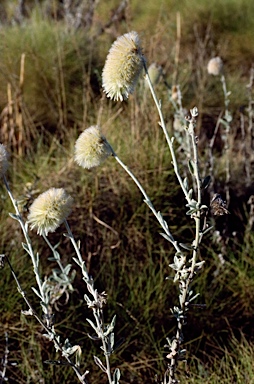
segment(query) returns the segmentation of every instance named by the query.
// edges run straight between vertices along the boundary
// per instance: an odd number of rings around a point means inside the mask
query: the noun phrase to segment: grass
[[[112,365],[121,368],[124,383],[152,382],[156,373],[160,376],[165,368],[165,337],[172,334],[175,324],[168,311],[177,300],[177,289],[170,280],[164,280],[171,273],[167,265],[172,262],[173,252],[167,242],[158,234],[159,230],[136,188],[111,158],[100,168],[90,171],[80,169],[72,163],[73,146],[79,132],[84,128],[98,121],[103,127],[103,131],[119,156],[141,180],[155,204],[169,220],[172,231],[181,240],[192,233],[182,209],[184,202],[171,169],[171,161],[163,138],[157,126],[158,118],[149,98],[143,98],[141,85],[127,103],[119,105],[100,98],[100,76],[106,53],[114,37],[113,31],[99,36],[91,49],[84,32],[66,33],[65,24],[42,18],[37,10],[24,26],[7,26],[1,30],[1,48],[3,55],[0,66],[1,90],[1,110],[7,103],[7,83],[11,84],[13,100],[18,99],[21,55],[25,51],[24,87],[22,91],[22,110],[25,132],[29,132],[21,143],[23,156],[18,154],[14,142],[6,142],[13,150],[10,177],[16,199],[22,197],[25,183],[37,181],[35,188],[42,192],[52,186],[66,188],[75,199],[76,207],[69,219],[75,236],[82,241],[82,253],[98,288],[108,293],[107,320],[117,313],[116,335],[126,340],[113,358]],[[230,0],[226,2],[195,2],[191,7],[184,0],[178,5],[163,1],[159,7],[151,2],[144,8],[135,0],[128,9],[127,21],[117,25],[117,35],[134,28],[141,33],[149,63],[157,59],[165,70],[165,79],[171,87],[173,79],[175,50],[175,14],[180,10],[182,19],[182,32],[178,79],[183,91],[184,107],[200,104],[202,132],[216,124],[216,119],[223,107],[223,97],[219,79],[207,77],[206,64],[213,53],[220,54],[225,60],[225,69],[233,116],[233,146],[238,146],[237,133],[239,129],[239,107],[247,102],[246,88],[253,51],[248,39],[253,32],[253,4]],[[203,250],[206,261],[205,272],[196,279],[196,287],[200,294],[199,303],[205,303],[207,308],[191,310],[186,329],[186,344],[189,351],[191,378],[181,380],[187,383],[232,383],[253,382],[253,334],[252,325],[253,269],[252,234],[244,238],[245,224],[248,218],[247,201],[252,192],[252,185],[247,187],[242,172],[243,159],[231,151],[231,163],[234,168],[231,181],[232,211],[229,225],[218,218],[215,226],[226,230],[230,239],[225,257],[227,263],[221,267],[217,254],[221,252],[221,243],[214,244],[210,235]],[[51,345],[41,337],[42,330],[32,319],[21,316],[19,311],[25,307],[6,266],[1,272],[1,336],[7,329],[9,336],[9,362],[17,361],[19,365],[7,368],[7,376],[12,383],[57,382],[74,382],[73,374],[70,368],[44,364],[42,361],[59,359]],[[92,354],[98,354],[99,347],[88,339],[89,326],[85,319],[91,315],[82,301],[86,289],[78,272],[75,282],[75,292],[56,315],[56,327],[61,334],[81,343],[86,367],[91,373],[91,382],[107,382],[93,363]],[[17,224],[8,217],[8,212],[13,211],[1,188],[1,253],[9,254],[23,287],[33,302],[34,296],[30,289],[34,282],[30,264],[20,245],[22,237]],[[165,111],[169,129],[172,129],[173,109],[169,102],[169,90],[162,81],[156,86]],[[216,164],[213,182],[217,190],[224,191],[224,158],[215,152]],[[98,24],[107,22],[110,7],[118,3],[113,1],[99,4],[96,15]],[[71,249],[59,230],[53,238],[68,261],[72,255]],[[43,267],[46,272],[51,268],[47,258],[50,254],[41,240],[33,236],[37,247],[43,257]],[[204,20],[210,20],[211,30],[207,30]],[[205,170],[207,158],[204,153],[203,164]],[[238,232],[234,241],[231,236],[234,231]],[[201,145],[206,147],[206,136]],[[206,116],[214,119],[207,123]],[[5,348],[2,340],[1,355]],[[205,46],[207,32],[209,37]]]

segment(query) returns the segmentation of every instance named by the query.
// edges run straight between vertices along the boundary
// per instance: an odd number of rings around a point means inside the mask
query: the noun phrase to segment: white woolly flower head
[[[220,75],[222,72],[223,67],[223,63],[222,59],[218,56],[213,58],[208,62],[207,69],[208,73],[213,75],[216,76]]]
[[[8,168],[8,154],[6,148],[3,144],[0,144],[0,177],[4,176]]]
[[[91,126],[83,131],[77,140],[75,146],[74,160],[75,160],[77,164],[84,168],[91,168],[100,165],[108,156],[112,155],[112,150],[110,146],[105,137],[101,133],[101,129],[97,126]]]
[[[144,64],[144,59],[138,33],[134,31],[132,31],[121,36],[114,42],[109,51],[102,74],[102,84],[104,91],[110,99],[123,101],[123,100],[128,98],[129,94],[133,93],[136,84]]]
[[[39,235],[45,234],[47,236],[49,232],[53,232],[60,226],[70,213],[73,200],[71,196],[67,194],[63,188],[50,188],[49,190],[43,193],[37,197],[31,206],[29,210],[28,221],[32,230],[36,228]]]

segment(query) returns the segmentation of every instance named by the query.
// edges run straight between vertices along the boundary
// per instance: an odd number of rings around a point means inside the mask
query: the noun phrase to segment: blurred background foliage
[[[141,181],[155,205],[168,221],[171,231],[180,242],[192,239],[193,231],[185,215],[185,202],[172,171],[170,156],[163,136],[158,126],[158,117],[150,95],[146,94],[142,77],[133,96],[122,104],[110,102],[101,91],[101,74],[108,50],[117,36],[132,30],[139,32],[148,64],[155,62],[162,67],[162,76],[155,89],[161,100],[169,131],[173,135],[175,112],[170,100],[172,86],[180,85],[183,107],[187,109],[197,106],[199,110],[198,128],[201,173],[204,178],[209,170],[208,148],[219,117],[224,113],[224,99],[220,79],[207,74],[207,64],[210,58],[218,55],[223,59],[225,76],[230,94],[229,110],[232,115],[229,150],[231,173],[229,184],[225,186],[225,156],[221,139],[224,129],[219,129],[213,150],[214,166],[210,188],[225,197],[225,187],[230,190],[229,217],[208,218],[215,228],[205,239],[200,255],[206,260],[205,267],[195,281],[194,289],[200,292],[199,303],[206,307],[190,310],[185,330],[185,340],[191,377],[181,377],[182,383],[254,383],[253,342],[254,253],[253,248],[253,150],[252,141],[245,145],[243,131],[253,137],[252,96],[251,72],[254,54],[254,2],[247,0],[146,1],[92,0],[54,1],[44,0],[2,0],[0,6],[0,141],[8,147],[11,165],[8,175],[13,191],[26,218],[28,206],[38,194],[51,187],[63,187],[75,198],[75,206],[69,220],[73,233],[81,242],[82,254],[99,290],[104,290],[108,293],[107,320],[117,313],[116,338],[124,337],[125,342],[113,358],[112,365],[120,367],[124,383],[154,382],[156,373],[160,379],[166,367],[165,338],[173,336],[175,323],[169,310],[177,301],[177,288],[168,277],[172,273],[168,266],[172,261],[174,251],[159,234],[159,227],[142,200],[142,196],[125,173],[110,159],[98,169],[84,170],[73,164],[73,148],[80,131],[93,124],[99,124],[115,151]],[[52,345],[42,337],[42,330],[34,320],[20,315],[20,310],[26,307],[6,266],[0,273],[1,305],[0,351],[3,357],[5,347],[4,332],[9,334],[9,350],[7,376],[10,383],[67,383],[76,381],[70,368],[44,364],[45,360],[59,359]],[[85,287],[77,270],[74,294],[56,310],[56,328],[62,337],[82,346],[84,367],[90,371],[90,383],[106,383],[105,378],[93,363],[93,355],[100,349],[86,336],[90,329],[85,319],[91,315],[84,304]],[[34,283],[31,264],[21,246],[22,237],[18,224],[7,215],[12,209],[4,189],[0,186],[1,252],[9,255],[22,285],[33,303],[34,296],[30,288]],[[53,266],[47,259],[51,255],[44,243],[33,232],[32,237],[41,256],[43,274],[48,274]],[[63,237],[60,229],[49,238],[55,243],[60,242],[59,248],[66,264],[74,254],[67,239]],[[178,141],[181,173],[189,171]],[[204,195],[204,202],[209,204],[210,195],[209,188]],[[251,178],[246,175],[246,163],[249,167]]]

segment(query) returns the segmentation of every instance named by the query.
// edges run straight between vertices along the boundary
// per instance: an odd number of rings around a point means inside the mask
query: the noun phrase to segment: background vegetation
[[[165,279],[171,272],[167,265],[172,262],[173,250],[158,233],[159,229],[136,187],[123,171],[110,159],[100,168],[85,171],[74,164],[72,159],[75,140],[84,128],[97,123],[101,125],[108,140],[121,158],[141,180],[154,204],[168,220],[172,232],[180,241],[190,237],[192,231],[185,218],[185,204],[171,167],[171,161],[164,138],[159,130],[157,112],[141,81],[134,95],[122,104],[110,102],[103,96],[101,88],[101,73],[108,50],[116,37],[133,29],[140,34],[148,64],[155,62],[162,66],[163,74],[155,89],[161,99],[169,130],[173,134],[174,109],[170,101],[172,85],[180,84],[183,108],[199,107],[198,130],[202,177],[209,172],[209,144],[220,115],[224,113],[224,99],[220,79],[207,74],[207,64],[210,58],[219,55],[224,60],[224,72],[230,96],[229,109],[233,119],[230,125],[230,182],[225,186],[225,152],[223,148],[223,126],[219,128],[213,151],[214,166],[210,189],[204,194],[204,201],[209,203],[211,191],[221,193],[224,199],[226,188],[230,193],[229,205],[230,217],[209,218],[217,230],[207,237],[201,252],[207,264],[195,283],[200,293],[199,303],[207,306],[190,311],[185,333],[191,376],[182,378],[182,383],[254,383],[253,310],[254,287],[253,212],[250,198],[253,194],[252,89],[249,85],[254,54],[254,47],[251,41],[254,34],[254,3],[248,0],[172,1],[122,1],[114,0],[86,2],[81,19],[77,20],[77,5],[84,2],[71,2],[72,8],[66,9],[62,1],[1,1],[0,22],[0,96],[1,122],[0,141],[7,146],[11,156],[11,165],[8,176],[25,218],[32,199],[50,187],[63,187],[75,198],[75,207],[69,220],[73,233],[81,240],[82,254],[98,288],[108,293],[107,319],[117,314],[117,336],[126,340],[114,357],[112,365],[121,368],[124,383],[154,382],[156,373],[160,378],[166,366],[165,336],[171,337],[175,324],[169,310],[177,300],[177,290],[172,281]],[[0,273],[1,356],[5,349],[4,332],[9,334],[9,357],[7,375],[10,383],[74,383],[73,371],[68,368],[44,364],[45,360],[58,359],[52,345],[42,337],[42,330],[34,320],[19,315],[25,305],[6,266]],[[93,362],[92,356],[100,349],[87,336],[90,326],[85,320],[90,314],[83,301],[85,287],[77,271],[74,293],[55,310],[55,326],[62,335],[82,345],[85,369],[90,370],[90,382],[103,384],[105,379]],[[34,283],[30,261],[21,246],[22,236],[17,223],[7,215],[12,209],[4,190],[1,186],[0,215],[1,222],[0,251],[10,257],[22,285],[33,303],[34,295],[30,288]],[[67,263],[74,253],[60,231],[50,236],[55,243],[60,242],[59,249]],[[46,259],[51,255],[43,241],[31,234],[43,259],[43,274],[49,272],[53,265]],[[182,173],[187,171],[187,163],[182,159]],[[179,140],[179,159],[182,154]]]

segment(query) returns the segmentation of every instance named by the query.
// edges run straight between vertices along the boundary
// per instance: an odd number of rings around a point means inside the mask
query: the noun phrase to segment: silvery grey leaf
[[[48,257],[48,259],[46,260],[51,261],[56,261],[58,260],[54,257]]]
[[[87,321],[92,327],[96,332],[98,334],[97,326],[93,323],[90,319],[86,318]]]
[[[96,341],[100,340],[100,338],[96,336],[88,334],[87,335],[88,337],[93,340]]]
[[[203,180],[201,185],[201,189],[206,189],[209,185],[211,180],[211,176],[210,175],[206,176]]]
[[[119,368],[116,368],[113,374],[113,380],[112,384],[118,384],[120,379],[121,374]]]
[[[189,302],[194,301],[200,294],[201,293],[197,293],[197,294],[190,298],[189,297]]]
[[[168,234],[162,233],[159,234],[164,237],[164,238],[170,242],[173,242],[174,241],[173,237]]]
[[[38,297],[42,300],[43,300],[43,298],[36,288],[32,287],[31,288]]]
[[[109,351],[107,351],[111,353],[110,354],[113,352],[114,348],[114,333],[112,332],[109,336],[109,341],[108,345],[109,349],[108,347]]]
[[[30,307],[29,310],[21,310],[21,313],[26,316],[32,316],[33,314],[32,310],[31,309]]]
[[[188,185],[188,180],[186,176],[183,181],[183,184],[186,190],[190,189],[189,188]]]
[[[191,160],[189,160],[188,165],[189,170],[192,175],[194,174],[194,168],[193,161]]]
[[[25,251],[30,255],[30,251],[27,244],[22,242],[22,246]]]
[[[191,251],[193,250],[193,246],[191,245],[186,244],[182,243],[179,243],[179,247],[180,246],[184,249]]]
[[[60,360],[45,360],[47,361],[42,361],[47,364],[58,365],[69,365],[69,362]]]
[[[74,256],[73,259],[80,268],[81,266],[80,261],[76,258]]]
[[[170,265],[168,266],[174,270],[178,270],[178,267],[174,264],[168,264]]]
[[[203,231],[202,232],[203,235],[209,232],[209,231],[215,227],[211,226],[207,228]]]
[[[94,362],[95,360],[96,365],[98,365],[101,370],[106,373],[107,371],[106,367],[105,367],[99,358],[95,356],[93,356],[94,358]]]
[[[192,198],[193,190],[194,189],[190,189],[188,192],[188,197],[191,199]]]
[[[9,216],[13,219],[19,221],[20,220],[20,216],[12,213],[9,213]]]

